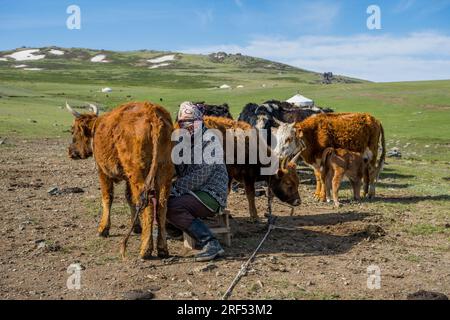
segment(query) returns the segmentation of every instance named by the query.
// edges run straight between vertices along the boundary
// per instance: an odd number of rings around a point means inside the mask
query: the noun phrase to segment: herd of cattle
[[[266,129],[274,135],[265,142],[269,153],[273,153],[281,159],[279,168],[274,175],[261,175],[261,169],[264,165],[258,160],[256,164],[227,164],[230,181],[236,180],[244,184],[251,218],[258,218],[255,202],[255,181],[266,181],[269,193],[274,195],[283,202],[296,206],[301,203],[298,188],[297,161],[301,158],[305,163],[313,168],[316,179],[315,197],[323,202],[329,200],[332,192],[335,205],[339,205],[337,194],[342,177],[346,175],[350,180],[356,201],[360,199],[360,189],[363,181],[364,196],[373,197],[375,193],[375,183],[382,168],[385,156],[385,141],[383,127],[379,121],[367,113],[335,113],[330,109],[296,107],[286,102],[271,100],[260,105],[252,103],[246,105],[237,120],[233,120],[228,105],[205,105],[204,123],[207,128],[217,129],[224,133],[227,129],[239,129],[243,130]],[[172,180],[175,174],[174,166],[170,160],[173,143],[171,137],[174,127],[170,113],[161,106],[147,102],[132,102],[120,106],[110,112],[100,115],[96,106],[91,105],[92,113],[79,114],[66,103],[67,108],[75,117],[72,129],[72,142],[69,147],[69,156],[73,159],[85,159],[93,156],[97,165],[102,197],[102,215],[98,230],[100,236],[108,237],[110,226],[110,211],[114,194],[114,183],[126,181],[126,198],[130,207],[132,227],[135,233],[141,233],[140,257],[149,259],[153,250],[152,232],[155,219],[158,227],[157,252],[160,257],[168,255],[165,230],[167,206]],[[140,219],[135,219],[137,204],[144,207]],[[154,201],[148,201],[143,194],[144,189]],[[274,137],[277,143],[272,143]]]

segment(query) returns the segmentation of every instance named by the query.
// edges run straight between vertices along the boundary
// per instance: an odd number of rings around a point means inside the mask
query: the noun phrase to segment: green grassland
[[[204,55],[176,54],[176,60],[164,67],[149,70],[148,59],[172,53],[151,51],[116,52],[81,49],[60,49],[67,53],[63,56],[47,55],[45,59],[34,61],[0,61],[0,141],[7,137],[6,143],[0,143],[0,173],[3,164],[13,162],[7,155],[24,150],[22,140],[30,140],[35,152],[20,154],[21,159],[33,157],[48,140],[55,139],[56,148],[63,154],[70,141],[70,128],[73,118],[64,108],[65,100],[82,112],[88,103],[96,103],[103,113],[124,102],[146,100],[158,103],[165,107],[174,115],[180,103],[185,100],[204,101],[213,104],[228,102],[235,118],[247,102],[260,103],[269,99],[285,100],[298,92],[315,100],[317,105],[332,108],[339,112],[368,112],[381,120],[385,129],[387,148],[399,147],[403,158],[388,158],[377,185],[377,198],[359,203],[350,203],[351,194],[348,183],[343,184],[340,194],[344,206],[336,211],[344,222],[322,227],[335,232],[350,232],[357,221],[345,223],[347,215],[360,214],[365,217],[364,223],[378,224],[388,234],[380,241],[358,243],[355,259],[360,259],[359,250],[375,253],[368,261],[378,264],[378,257],[383,257],[384,264],[411,270],[432,270],[445,260],[450,251],[450,80],[394,83],[373,83],[341,76],[331,85],[322,84],[320,74],[261,59],[233,54],[220,61]],[[265,286],[275,288],[266,298],[336,299],[347,297],[345,292],[337,294],[334,289],[302,288],[283,277],[274,280],[269,277],[264,281]],[[327,209],[326,217],[334,210],[326,204],[318,205],[309,195],[314,191],[306,172],[300,172],[303,206],[301,210],[309,215]],[[98,252],[95,265],[117,263],[117,257],[103,254],[111,242],[90,238],[83,246],[90,252]],[[423,288],[441,288],[445,278],[440,271],[437,280],[428,277],[428,272],[416,272]],[[98,215],[99,198],[82,197],[81,205],[94,222]],[[47,164],[39,160],[34,168],[27,168],[25,163],[15,175],[28,181],[33,170],[39,176]],[[90,58],[101,53],[106,55],[110,63],[91,63]],[[128,216],[127,205],[116,203],[113,211]],[[345,252],[337,258],[355,270]],[[245,238],[242,243],[253,250],[255,238]],[[321,259],[330,264],[328,271],[337,260],[324,254]],[[44,70],[30,71],[13,67],[20,64]],[[248,287],[248,296],[256,295],[260,285]],[[112,87],[113,93],[100,93],[102,87]],[[233,89],[218,89],[223,84],[229,84]],[[246,214],[246,204],[241,208],[239,202],[239,210]],[[370,298],[361,293],[353,298]],[[79,211],[69,219],[79,219]],[[1,57],[12,52],[0,52]],[[428,269],[416,269],[421,264]],[[411,280],[406,271],[406,282]],[[390,294],[385,296],[390,299],[395,296]],[[53,160],[45,155],[44,159]]]
[[[339,112],[350,111],[368,112],[379,118],[384,125],[389,147],[399,146],[406,158],[419,160],[450,161],[450,81],[387,83],[378,84],[339,76],[338,82],[331,85],[323,85],[319,74],[261,59],[238,55],[230,55],[220,61],[205,55],[176,54],[176,59],[168,66],[150,70],[147,60],[171,53],[151,51],[117,52],[82,49],[62,49],[67,53],[62,56],[47,55],[45,59],[34,61],[0,61],[0,136],[41,137],[66,137],[72,118],[62,107],[66,101],[75,106],[82,106],[89,102],[98,104],[104,112],[126,101],[147,100],[159,103],[174,113],[180,102],[187,100],[206,101],[210,103],[229,103],[235,117],[247,102],[262,102],[268,99],[286,99],[298,91],[315,100],[318,105],[331,107]],[[110,63],[92,63],[89,59],[99,53],[105,54]],[[29,67],[44,69],[40,71],[29,71],[12,67],[19,64],[25,64]],[[104,86],[112,87],[113,92],[106,94],[99,91]],[[229,84],[233,89],[218,89],[221,84]],[[51,48],[42,48],[41,52],[45,53]],[[11,52],[1,52],[1,57]],[[238,84],[245,87],[237,89]]]

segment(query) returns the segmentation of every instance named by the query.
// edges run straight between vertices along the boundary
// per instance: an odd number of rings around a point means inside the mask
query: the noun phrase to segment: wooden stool
[[[218,240],[222,242],[227,246],[231,246],[231,231],[229,223],[229,210],[225,209],[219,214],[212,218],[204,221],[208,226],[212,232],[217,238]],[[191,249],[195,248],[195,239],[191,238],[187,233],[183,233],[184,241],[184,247]]]

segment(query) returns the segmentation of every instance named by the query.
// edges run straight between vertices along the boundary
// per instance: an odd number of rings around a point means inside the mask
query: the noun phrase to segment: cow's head
[[[298,159],[299,154],[294,157],[294,159],[286,164],[287,160],[286,158],[282,160],[280,167],[275,175],[271,177],[270,182],[270,187],[275,196],[282,201],[291,205],[297,206],[301,204],[301,200],[300,195],[298,190],[299,184],[299,180],[296,169],[296,162]]]
[[[264,104],[257,107],[254,112],[255,116],[255,122],[256,123],[252,124],[255,128],[260,129],[264,129],[269,130],[277,124],[274,121],[278,112],[278,106],[274,104]]]
[[[72,137],[72,142],[68,149],[68,153],[70,158],[76,160],[81,159],[85,159],[92,156],[92,149],[91,140],[93,136],[93,129],[94,123],[98,116],[98,108],[94,105],[89,105],[94,113],[81,114],[71,108],[66,101],[66,107],[70,113],[71,112],[74,117],[74,121],[71,129]]]
[[[298,153],[306,148],[305,142],[302,137],[303,135],[301,131],[297,133],[297,129],[295,127],[295,123],[284,123],[278,120],[274,120],[278,123],[278,127],[274,134],[276,141],[276,145],[274,149],[274,153],[281,158],[291,158],[293,155]]]

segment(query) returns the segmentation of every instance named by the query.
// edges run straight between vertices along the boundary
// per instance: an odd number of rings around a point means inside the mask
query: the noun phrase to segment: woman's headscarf
[[[178,116],[178,121],[180,128],[188,130],[192,134],[198,129],[202,127],[204,111],[204,106],[201,104],[196,104],[190,101],[186,101],[181,104],[179,109]]]

